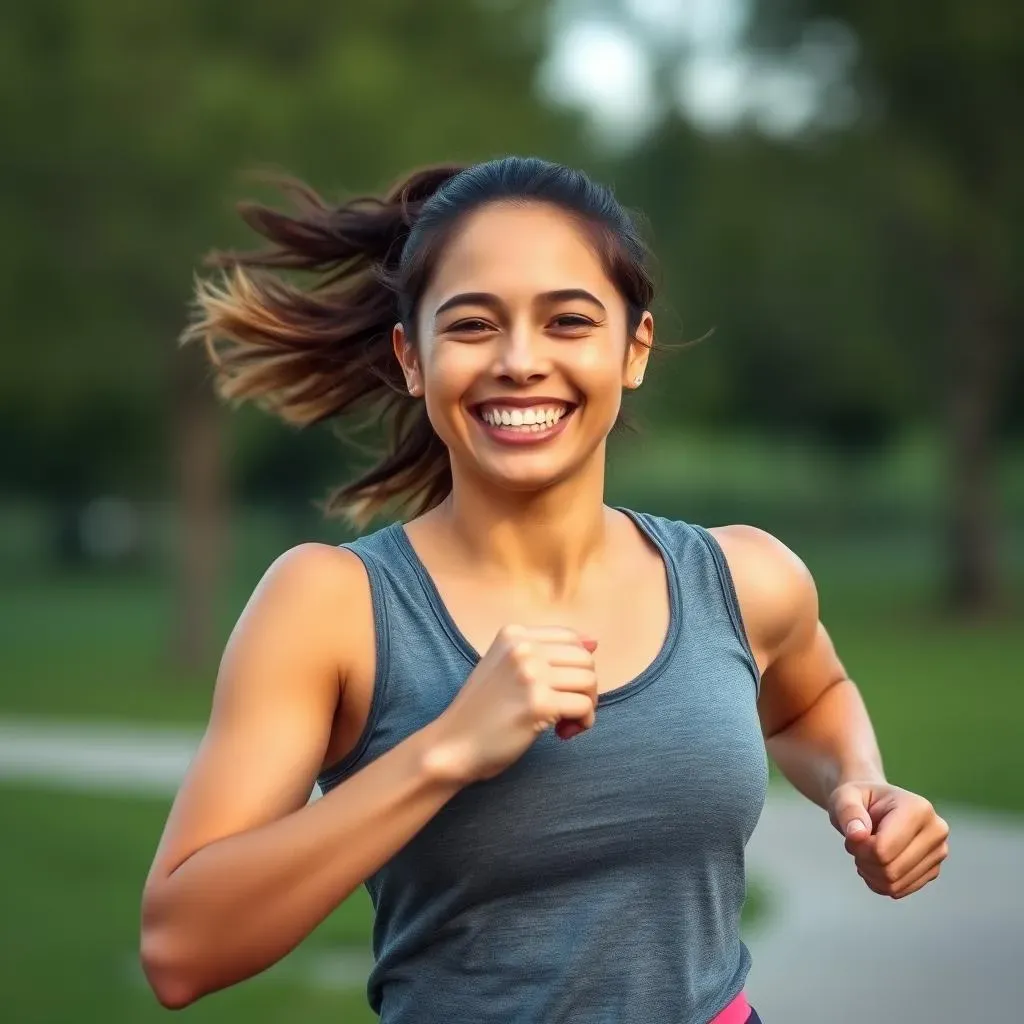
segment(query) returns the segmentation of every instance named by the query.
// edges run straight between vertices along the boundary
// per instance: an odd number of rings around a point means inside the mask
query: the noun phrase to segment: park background
[[[177,348],[195,273],[209,248],[248,243],[232,206],[240,198],[275,199],[248,170],[285,169],[332,198],[381,189],[415,165],[529,152],[586,168],[642,213],[658,260],[658,352],[643,390],[627,401],[639,429],[612,444],[609,500],[709,525],[745,521],[772,531],[805,558],[820,586],[823,617],[875,718],[891,779],[951,808],[972,806],[1015,818],[1024,811],[1024,288],[1024,131],[1024,9],[1014,0],[893,4],[877,0],[384,0],[369,5],[303,0],[179,0],[175,4],[50,0],[0,11],[2,367],[0,371],[0,916],[0,984],[6,1021],[149,1022],[165,1015],[143,984],[136,959],[138,896],[173,790],[129,778],[101,793],[62,754],[49,726],[75,737],[202,729],[222,645],[254,584],[281,550],[304,539],[338,543],[352,535],[316,503],[360,464],[327,427],[296,432],[253,410],[229,411],[215,401],[204,364]],[[371,1021],[358,975],[368,947],[368,902],[358,893],[279,969],[184,1011],[187,1021]],[[770,927],[773,896],[754,879],[750,927]],[[36,733],[55,745],[50,767],[16,755]]]

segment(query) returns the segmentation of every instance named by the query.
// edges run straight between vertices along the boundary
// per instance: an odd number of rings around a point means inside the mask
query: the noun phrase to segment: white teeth
[[[564,407],[544,408],[531,407],[525,408],[505,408],[485,407],[481,412],[481,418],[490,425],[517,429],[521,431],[536,432],[548,429],[560,420],[568,410]]]

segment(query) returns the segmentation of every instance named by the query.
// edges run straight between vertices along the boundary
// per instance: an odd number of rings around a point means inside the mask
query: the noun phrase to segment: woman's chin
[[[561,484],[580,473],[579,465],[567,465],[561,460],[533,458],[527,459],[483,460],[474,467],[473,476],[484,481],[490,487],[525,496],[531,493],[541,493]]]

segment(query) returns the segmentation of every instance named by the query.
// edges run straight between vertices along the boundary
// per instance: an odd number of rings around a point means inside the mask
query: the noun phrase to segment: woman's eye
[[[478,318],[471,318],[457,322],[448,328],[449,332],[462,333],[478,333],[492,329],[488,323]]]
[[[565,329],[571,329],[590,328],[595,326],[594,321],[584,316],[576,314],[561,314],[553,319],[552,323],[554,327]]]

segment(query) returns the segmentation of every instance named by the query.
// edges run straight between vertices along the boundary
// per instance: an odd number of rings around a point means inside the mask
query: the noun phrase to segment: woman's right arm
[[[266,969],[298,945],[325,917],[410,840],[465,783],[444,764],[444,745],[430,724],[353,775],[316,803],[306,804],[324,758],[338,706],[348,680],[354,652],[373,650],[373,618],[366,571],[357,557],[345,549],[309,544],[288,551],[269,570],[237,623],[223,656],[207,732],[171,811],[145,887],[142,904],[141,958],[148,981],[163,1006],[178,1008]]]

